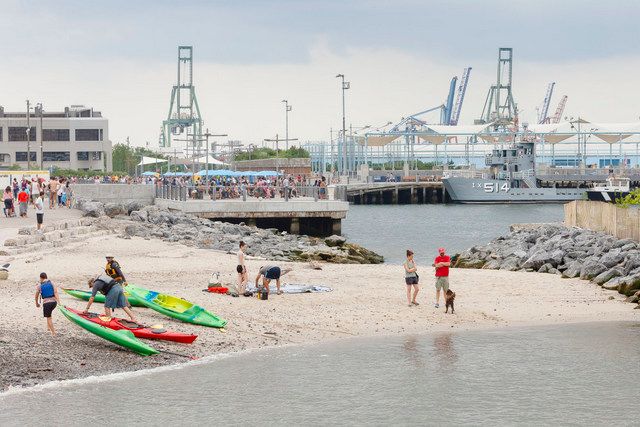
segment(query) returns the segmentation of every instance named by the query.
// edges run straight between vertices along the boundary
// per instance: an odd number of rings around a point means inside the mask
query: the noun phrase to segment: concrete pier
[[[284,199],[266,200],[253,199],[244,201],[240,200],[188,200],[184,201],[156,198],[155,203],[159,207],[191,214],[204,218],[236,223],[243,222],[248,225],[253,225],[263,228],[275,228],[292,233],[322,236],[341,233],[341,220],[347,217],[348,203],[343,201],[329,200],[318,200],[298,198],[285,201]]]
[[[429,204],[444,203],[449,200],[442,183],[438,181],[430,181],[428,182],[396,182],[353,184],[343,185],[341,189],[337,192],[343,199],[354,204]]]

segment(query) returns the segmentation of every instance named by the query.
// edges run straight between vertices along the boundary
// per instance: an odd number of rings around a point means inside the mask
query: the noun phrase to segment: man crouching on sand
[[[272,280],[276,280],[277,295],[279,295],[283,293],[280,288],[280,277],[285,274],[292,270],[289,268],[285,268],[283,272],[280,267],[272,265],[264,265],[266,266],[261,266],[255,280],[255,287],[258,288],[259,281],[261,277],[263,278],[262,282],[264,288],[269,292],[269,285]]]
[[[122,308],[133,322],[137,323],[134,315],[130,308],[122,287],[121,284],[105,274],[102,274],[97,277],[89,279],[88,284],[91,289],[92,287],[92,294],[86,308],[85,313],[87,313],[91,306],[97,293],[99,292],[106,296],[105,297],[104,309],[106,317],[111,317],[112,314],[111,309]]]

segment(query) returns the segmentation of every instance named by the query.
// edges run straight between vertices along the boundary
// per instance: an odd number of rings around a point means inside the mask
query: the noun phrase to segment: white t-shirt
[[[44,212],[44,204],[42,199],[43,198],[39,196],[36,200],[35,203],[36,210],[36,214],[43,214]]]

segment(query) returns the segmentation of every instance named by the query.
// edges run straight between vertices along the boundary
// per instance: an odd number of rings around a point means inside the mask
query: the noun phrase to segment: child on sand
[[[246,290],[246,286],[248,281],[248,274],[247,269],[245,263],[245,258],[246,242],[240,241],[239,247],[239,251],[237,252],[238,260],[237,268],[236,270],[238,274],[238,294],[244,294]]]
[[[51,315],[56,306],[59,301],[58,289],[48,279],[47,274],[43,272],[40,275],[40,279],[36,289],[35,298],[35,304],[38,309],[40,306],[40,299],[42,303],[44,317],[47,319],[47,326],[53,337],[56,335]]]

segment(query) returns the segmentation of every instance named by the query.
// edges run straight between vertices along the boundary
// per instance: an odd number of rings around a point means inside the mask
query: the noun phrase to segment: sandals
[[[283,293],[283,291],[282,290],[278,290],[277,293],[277,295],[282,295]]]
[[[412,304],[417,306],[420,305],[418,302],[414,301],[412,301]]]

